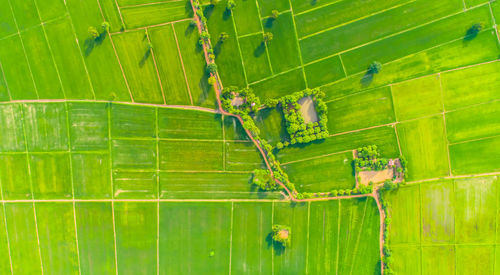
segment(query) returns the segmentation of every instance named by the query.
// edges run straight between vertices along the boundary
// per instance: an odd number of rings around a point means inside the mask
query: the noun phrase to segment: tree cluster
[[[221,97],[223,107],[226,111],[237,114],[248,114],[257,112],[261,105],[259,96],[258,98],[251,88],[238,89],[238,87],[232,86],[231,87],[227,87],[223,89]],[[232,104],[232,100],[237,97],[240,97],[243,101],[242,105],[234,106]]]
[[[287,131],[290,136],[290,141],[281,142],[277,144],[277,148],[280,149],[289,145],[289,144],[306,143],[319,139],[323,139],[329,136],[329,133],[327,127],[327,107],[322,98],[324,97],[324,93],[318,89],[306,89],[306,90],[282,97],[278,100],[266,100],[266,106],[276,106],[276,104],[282,104]],[[301,106],[298,102],[300,99],[311,95],[319,121],[311,123],[306,123],[300,111]]]
[[[357,172],[365,170],[368,171],[374,170],[377,171],[383,170],[388,168],[388,160],[384,158],[378,158],[380,155],[377,145],[370,145],[357,149],[357,157],[354,161],[355,168]]]
[[[270,191],[278,189],[278,186],[271,176],[269,170],[265,169],[257,169],[253,171],[253,174],[251,183],[259,187],[260,190],[266,191]]]
[[[100,33],[99,31],[96,27],[92,26],[91,25],[88,29],[88,32],[92,39],[95,40],[100,37],[104,35],[109,32],[109,30],[110,24],[107,22],[105,21],[101,24],[100,29]]]
[[[277,225],[273,225],[272,230],[272,239],[275,241],[279,243],[284,247],[286,247],[290,245],[291,241],[291,229],[289,226],[276,224]]]

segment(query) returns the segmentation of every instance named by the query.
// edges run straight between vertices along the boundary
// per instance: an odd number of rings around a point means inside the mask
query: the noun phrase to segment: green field
[[[261,134],[251,139],[238,119],[218,110],[215,88],[211,84],[196,19],[196,0],[0,0],[0,236],[0,274],[380,274],[382,265],[380,235],[382,214],[372,193],[362,198],[330,198],[324,201],[292,202],[285,190],[263,191],[251,182],[253,169],[267,169],[258,145],[266,141],[272,146],[289,140],[283,111],[291,106],[263,107],[250,114]],[[261,103],[307,89],[318,88],[326,95],[328,138],[271,149],[278,163],[298,192],[323,193],[356,187],[352,151],[367,145],[377,145],[382,159],[404,157],[407,161],[406,184],[394,190],[380,192],[390,223],[385,241],[393,257],[387,265],[399,274],[499,274],[500,106],[500,0],[233,0],[210,1],[199,0],[213,52],[220,82],[219,87],[251,88]],[[291,244],[285,248],[272,240],[271,229],[276,223],[291,227]],[[378,72],[366,70],[375,60],[382,66]]]

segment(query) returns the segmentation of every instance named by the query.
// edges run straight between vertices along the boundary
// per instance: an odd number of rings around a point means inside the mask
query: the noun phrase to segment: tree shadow
[[[230,10],[226,8],[223,13],[222,17],[224,21],[225,21],[231,18],[232,13],[231,10]]]
[[[265,21],[264,27],[267,28],[271,28],[273,27],[273,23],[277,20],[271,17],[268,17]]]
[[[223,44],[219,39],[216,44],[213,47],[213,52],[216,58],[217,58],[220,53],[222,49],[222,44]]]
[[[189,24],[187,28],[186,28],[184,32],[185,36],[188,36],[192,34],[196,27],[196,25],[194,24]]]
[[[273,241],[272,236],[272,232],[271,232],[266,236],[265,240],[268,248],[272,247],[274,251],[275,255],[279,256],[280,255],[284,254],[286,248],[281,244],[281,243]]]
[[[142,67],[143,67],[148,58],[150,57],[151,53],[151,49],[148,49],[144,54],[139,63],[139,66]]]
[[[94,39],[91,38],[87,38],[84,42],[85,49],[84,53],[85,57],[89,56],[94,49],[96,47],[102,44],[104,41],[107,35],[107,32],[105,31],[101,33],[100,34],[100,35]]]
[[[254,50],[254,56],[258,58],[259,57],[265,52],[265,47],[266,47],[264,42],[261,42],[258,47]]]
[[[479,33],[474,27],[474,25],[467,30],[465,34],[462,42],[464,47],[467,47],[469,43],[477,37]]]
[[[192,17],[194,16],[193,13],[193,9],[191,3],[191,1],[186,1],[185,8],[185,14],[187,14],[190,16],[188,17]]]
[[[317,0],[311,0],[310,4],[313,6],[315,6],[317,4]]]
[[[374,77],[374,73],[369,70],[367,70],[367,71],[363,77],[361,78],[360,83],[363,87],[366,87],[370,85],[373,81]]]
[[[209,5],[207,6],[203,9],[203,13],[207,20],[209,20],[213,13],[215,9],[215,6],[213,5]]]

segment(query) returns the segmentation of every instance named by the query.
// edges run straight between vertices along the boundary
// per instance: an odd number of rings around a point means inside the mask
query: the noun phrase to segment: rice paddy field
[[[236,118],[219,113],[214,87],[207,83],[209,77],[190,0],[0,0],[0,207],[0,274],[380,274],[380,212],[373,197],[292,203],[283,191],[263,192],[251,183],[253,170],[266,167],[261,154]],[[262,102],[309,88],[321,88],[328,110],[328,138],[273,150],[278,160],[299,192],[325,192],[356,187],[352,151],[365,145],[377,145],[383,158],[405,157],[408,161],[407,185],[383,194],[384,200],[390,203],[387,212],[392,221],[387,244],[392,250],[392,269],[398,274],[499,274],[498,193],[500,181],[500,34],[500,2],[484,0],[236,0],[233,11],[226,9],[229,0],[201,1],[223,86],[250,87]],[[263,139],[274,145],[289,138],[281,106],[261,109],[253,117]],[[291,247],[282,248],[269,235],[274,224],[286,224],[292,229]],[[377,75],[366,70],[374,60],[383,66]],[[89,26],[100,32],[96,38],[89,37]],[[470,35],[472,25],[480,23],[480,30]],[[264,34],[272,33],[273,39],[265,43]],[[103,22],[110,23],[107,32],[100,29]]]

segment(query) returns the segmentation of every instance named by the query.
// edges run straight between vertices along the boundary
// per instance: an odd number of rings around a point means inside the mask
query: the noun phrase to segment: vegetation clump
[[[374,74],[378,74],[382,68],[382,64],[380,62],[376,61],[375,61],[371,63],[368,68],[368,73],[373,75]]]
[[[270,191],[278,189],[278,186],[271,176],[269,170],[265,169],[255,169],[253,173],[252,180],[252,184],[258,186],[260,190],[266,191]]]
[[[268,44],[273,38],[273,34],[270,32],[265,32],[263,35],[263,42],[264,44]]]
[[[357,157],[354,161],[356,172],[363,171],[378,171],[387,169],[389,163],[387,159],[383,158],[379,158],[380,154],[377,145],[370,145],[357,149]]]
[[[278,102],[282,105],[287,131],[290,136],[290,140],[289,143],[278,143],[277,147],[282,148],[286,145],[300,143],[308,143],[312,141],[325,138],[329,136],[329,133],[327,127],[327,110],[326,103],[323,102],[324,93],[318,89],[306,89],[306,90],[282,97]],[[310,96],[313,101],[316,113],[319,121],[306,123],[300,110],[302,106],[297,102],[301,99]]]
[[[272,238],[274,241],[279,243],[284,247],[290,246],[291,242],[291,228],[288,226],[276,224],[277,225],[273,225],[272,230]]]
[[[271,14],[271,18],[276,19],[277,19],[279,15],[279,11],[277,10],[272,10]]]
[[[238,87],[233,86],[227,87],[222,91],[221,102],[222,100],[222,107],[227,111],[231,113],[238,114],[247,114],[257,112],[261,104],[260,102],[260,98],[256,96],[251,88],[238,89]]]
[[[228,12],[232,12],[232,11],[236,6],[236,4],[234,0],[229,0],[227,3],[226,9]]]

